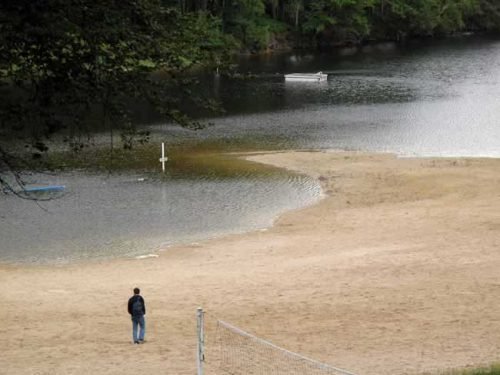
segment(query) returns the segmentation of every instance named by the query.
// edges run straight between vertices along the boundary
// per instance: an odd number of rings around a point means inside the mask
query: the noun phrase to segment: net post
[[[162,171],[165,172],[165,162],[168,161],[168,157],[165,156],[165,149],[164,142],[162,142],[161,147],[161,158],[159,160],[162,164]]]
[[[203,375],[204,350],[204,314],[203,310],[200,306],[197,310],[197,375]]]

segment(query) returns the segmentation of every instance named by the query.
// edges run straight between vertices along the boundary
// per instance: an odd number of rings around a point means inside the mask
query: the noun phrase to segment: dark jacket
[[[135,295],[131,297],[128,302],[128,313],[131,315],[133,315],[133,311],[132,310],[134,302],[138,299],[141,300],[142,304],[142,315],[145,315],[146,313],[145,302],[142,296],[138,295]]]

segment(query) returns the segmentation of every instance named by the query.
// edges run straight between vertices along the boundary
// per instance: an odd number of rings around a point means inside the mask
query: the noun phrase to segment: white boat
[[[285,76],[285,80],[288,81],[311,81],[317,82],[326,81],[328,77],[328,75],[323,73],[321,71],[317,73],[298,73],[286,74]]]

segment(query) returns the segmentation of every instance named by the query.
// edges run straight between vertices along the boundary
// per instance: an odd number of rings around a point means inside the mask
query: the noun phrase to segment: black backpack
[[[142,299],[140,298],[136,298],[132,305],[132,316],[139,316],[143,315],[143,306]]]

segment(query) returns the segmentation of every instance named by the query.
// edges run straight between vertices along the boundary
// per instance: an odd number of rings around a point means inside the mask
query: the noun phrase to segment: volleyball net
[[[209,374],[255,375],[356,375],[351,372],[329,365],[290,351],[249,333],[224,321],[217,320],[214,335],[211,339],[207,354],[207,359],[210,364]],[[205,352],[198,356],[205,361]],[[204,342],[198,347],[204,348]],[[204,341],[204,333],[201,338]]]

